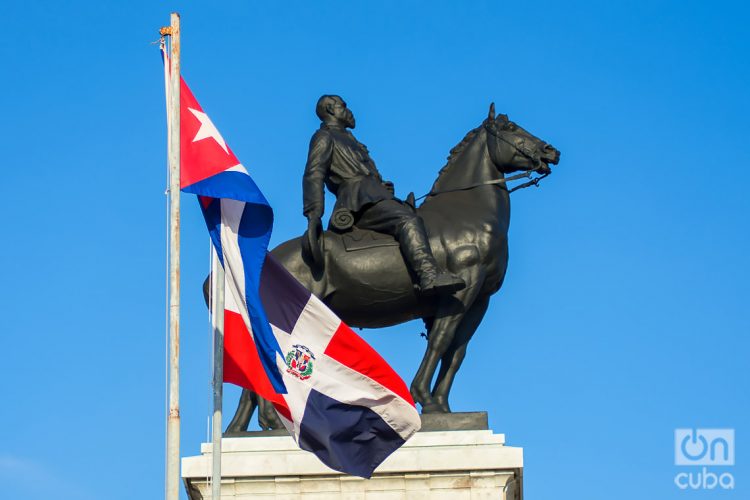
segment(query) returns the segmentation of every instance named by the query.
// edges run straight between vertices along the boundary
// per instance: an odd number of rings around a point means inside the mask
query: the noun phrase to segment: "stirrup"
[[[420,284],[421,293],[429,295],[441,293],[450,294],[460,290],[466,287],[466,284],[464,280],[447,272],[439,272],[435,277]]]

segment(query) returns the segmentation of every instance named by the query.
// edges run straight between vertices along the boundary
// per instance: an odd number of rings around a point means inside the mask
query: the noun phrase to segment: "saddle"
[[[339,233],[338,236],[342,239],[343,245],[347,252],[369,249],[379,247],[395,246],[398,247],[399,243],[392,236],[370,230],[360,229],[355,226],[345,233]]]

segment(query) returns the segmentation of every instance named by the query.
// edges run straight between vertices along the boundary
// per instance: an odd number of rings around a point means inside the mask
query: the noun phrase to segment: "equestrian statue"
[[[392,182],[384,182],[366,147],[349,131],[355,127],[354,115],[340,96],[323,95],[315,107],[322,124],[312,137],[303,179],[303,212],[309,221],[306,234],[278,245],[271,253],[296,279],[324,302],[350,327],[381,328],[421,318],[427,330],[427,349],[409,389],[424,413],[450,413],[448,398],[452,384],[466,354],[468,344],[487,311],[490,297],[502,287],[508,263],[508,231],[510,220],[510,191],[536,184],[559,162],[560,152],[501,114],[495,115],[493,103],[486,119],[468,133],[452,150],[425,200],[417,207],[412,193],[404,200],[396,199]],[[259,406],[259,425],[265,429],[282,427],[271,404],[244,389],[237,411],[226,432],[246,431],[254,409]],[[322,230],[321,218],[324,211],[324,186],[337,197],[327,232]],[[508,182],[523,178],[530,180],[509,190]]]

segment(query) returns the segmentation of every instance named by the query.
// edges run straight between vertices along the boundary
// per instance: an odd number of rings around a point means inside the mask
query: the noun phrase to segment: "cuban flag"
[[[285,270],[267,251],[273,223],[273,211],[246,169],[237,159],[182,79],[180,101],[181,191],[197,195],[213,243],[225,272],[224,359],[224,380],[252,390],[273,403],[281,420],[300,447],[313,453],[329,468],[368,479],[377,466],[420,429],[420,420],[407,386],[383,358]]]

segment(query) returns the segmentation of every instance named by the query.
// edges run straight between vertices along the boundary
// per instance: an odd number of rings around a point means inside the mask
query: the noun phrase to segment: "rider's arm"
[[[366,153],[367,161],[369,165],[369,168],[374,175],[377,180],[394,196],[394,186],[393,182],[383,180],[382,176],[380,173],[371,157],[369,156],[369,152],[366,146],[362,145]]]
[[[394,183],[390,181],[384,181],[380,173],[377,169],[372,159],[369,160],[371,168],[374,172],[376,178],[386,189],[393,196],[395,193]]]
[[[324,210],[324,182],[331,163],[333,148],[333,141],[329,133],[324,130],[320,130],[313,135],[310,144],[308,158],[303,178],[303,214],[309,219],[322,217]]]

